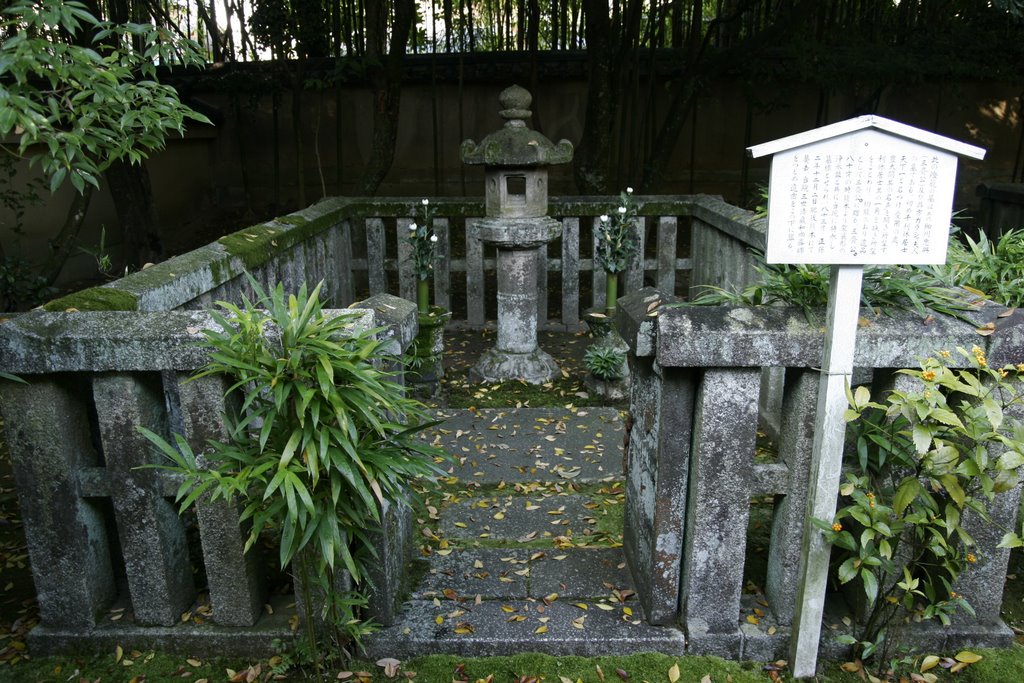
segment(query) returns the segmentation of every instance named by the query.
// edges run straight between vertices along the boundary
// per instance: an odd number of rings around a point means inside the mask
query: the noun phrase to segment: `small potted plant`
[[[597,224],[594,256],[597,265],[606,272],[606,301],[604,313],[592,311],[584,317],[595,339],[591,351],[601,348],[609,349],[602,357],[603,361],[618,357],[619,370],[603,377],[597,375],[589,362],[587,384],[593,390],[609,398],[616,398],[610,394],[625,395],[629,374],[626,358],[628,347],[614,328],[614,317],[618,295],[619,275],[627,269],[639,250],[638,217],[631,186],[620,194],[619,205],[611,215],[601,215]]]
[[[429,397],[436,394],[443,371],[444,329],[451,317],[451,312],[439,306],[430,306],[430,284],[436,258],[435,249],[438,239],[433,229],[435,210],[425,197],[421,202],[420,216],[417,223],[415,208],[413,212],[413,221],[409,226],[408,242],[411,247],[411,258],[416,276],[416,297],[419,331],[410,351],[411,357],[407,367],[406,377],[416,394]]]
[[[624,380],[628,373],[628,368],[625,351],[610,345],[600,345],[596,344],[588,348],[584,356],[584,363],[588,371],[585,382],[589,390],[611,400],[621,400],[627,397],[628,384]]]

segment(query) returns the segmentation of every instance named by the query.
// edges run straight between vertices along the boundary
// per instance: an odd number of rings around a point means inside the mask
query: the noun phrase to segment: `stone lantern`
[[[564,139],[556,145],[541,134],[527,127],[532,97],[524,88],[514,85],[500,93],[501,117],[506,120],[504,127],[487,136],[478,144],[468,139],[461,144],[461,155],[464,163],[485,166],[485,193],[486,217],[468,226],[469,235],[497,247],[498,336],[496,346],[485,353],[472,371],[474,376],[485,381],[517,379],[536,384],[551,380],[559,374],[559,368],[551,356],[539,348],[537,341],[537,267],[542,248],[561,234],[561,223],[547,216],[548,166],[572,161],[573,146]]]

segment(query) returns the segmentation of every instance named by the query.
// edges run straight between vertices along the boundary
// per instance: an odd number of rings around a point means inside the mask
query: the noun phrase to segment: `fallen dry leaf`
[[[384,675],[388,678],[394,678],[398,673],[400,666],[400,661],[393,658],[382,658],[375,663],[384,669]]]

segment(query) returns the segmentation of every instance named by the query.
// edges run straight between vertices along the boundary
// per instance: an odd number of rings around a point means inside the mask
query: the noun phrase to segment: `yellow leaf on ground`
[[[923,659],[921,664],[920,671],[923,673],[933,668],[938,665],[940,661],[940,657],[933,655],[928,655]]]
[[[972,664],[980,661],[984,657],[970,651],[962,651],[955,656],[956,661],[968,664]]]
[[[679,679],[681,674],[678,663],[675,663],[668,671],[668,679],[670,683],[676,683]]]

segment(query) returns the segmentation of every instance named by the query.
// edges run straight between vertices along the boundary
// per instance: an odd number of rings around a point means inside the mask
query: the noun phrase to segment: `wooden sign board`
[[[957,153],[981,159],[985,150],[876,116],[865,116],[750,148],[752,157],[773,154],[770,181],[766,259],[768,263],[808,264],[944,264],[956,181]]]
[[[766,260],[770,263],[831,264],[825,347],[822,360],[810,473],[791,650],[793,676],[800,678],[815,676],[831,549],[810,520],[833,520],[842,466],[845,432],[846,389],[851,384],[863,267],[867,264],[940,264],[945,262],[958,154],[981,159],[985,150],[874,115],[841,122],[749,148],[752,157],[772,154]]]

